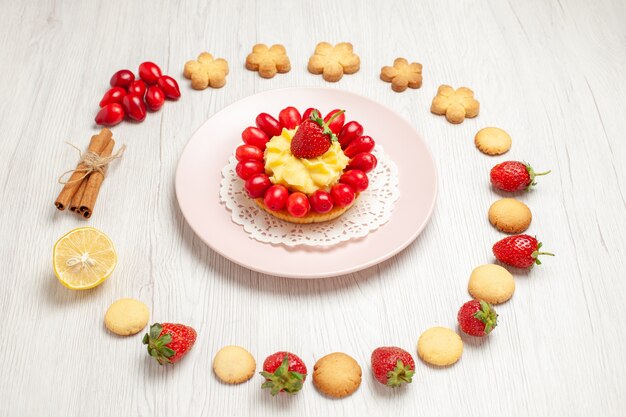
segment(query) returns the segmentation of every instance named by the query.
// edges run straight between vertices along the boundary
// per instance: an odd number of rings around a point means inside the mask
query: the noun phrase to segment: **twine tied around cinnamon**
[[[106,157],[102,157],[95,152],[89,151],[83,153],[80,148],[77,147],[71,143],[64,142],[78,151],[80,157],[79,164],[85,166],[70,170],[69,170],[60,175],[58,179],[59,183],[64,185],[69,183],[80,182],[93,172],[99,172],[104,176],[106,173],[106,168],[110,163],[116,159],[121,158],[126,148],[123,144],[116,153]],[[69,174],[70,175],[75,172],[82,172],[83,175],[73,180],[67,181],[63,179]]]

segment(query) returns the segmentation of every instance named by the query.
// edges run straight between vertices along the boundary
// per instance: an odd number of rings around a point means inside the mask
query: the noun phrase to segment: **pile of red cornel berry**
[[[147,110],[156,111],[160,109],[164,103],[165,99],[176,100],[181,96],[179,87],[175,79],[167,75],[163,75],[161,70],[154,62],[143,62],[139,67],[139,79],[136,79],[132,71],[125,69],[117,71],[110,80],[111,89],[106,92],[99,103],[100,109],[95,118],[96,125],[113,126],[118,124],[125,118],[140,122],[145,119]]]

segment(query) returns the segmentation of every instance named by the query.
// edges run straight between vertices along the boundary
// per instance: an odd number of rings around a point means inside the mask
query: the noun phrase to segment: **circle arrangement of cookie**
[[[323,119],[319,110],[312,108],[307,109],[302,115],[295,107],[288,107],[280,111],[277,119],[265,112],[256,116],[256,126],[247,127],[242,133],[243,144],[234,151],[237,162],[236,173],[244,182],[244,188],[250,198],[254,199],[261,209],[281,220],[300,224],[325,222],[339,217],[352,207],[359,194],[369,187],[368,173],[376,167],[377,159],[371,152],[375,146],[375,141],[369,136],[363,135],[363,127],[356,121],[345,122],[345,111],[337,109],[329,112]]]
[[[529,227],[532,220],[532,214],[528,206],[520,201],[513,198],[503,198],[493,203],[490,207],[488,212],[489,222],[502,232],[516,234],[525,231]]]
[[[500,155],[507,152],[511,148],[512,142],[511,136],[505,131],[496,127],[487,127],[478,131],[475,136],[475,145],[480,151],[488,155]]]
[[[149,317],[149,311],[147,306],[140,301],[129,298],[123,298],[114,302],[108,309],[105,315],[104,322],[107,329],[116,334],[122,336],[134,335],[144,329],[148,323]]]
[[[244,143],[235,149],[236,173],[243,180],[246,193],[265,211],[282,220],[295,223],[312,223],[328,221],[343,215],[369,186],[368,173],[376,168],[377,160],[373,153],[375,142],[357,121],[346,122],[345,110],[333,109],[324,118],[319,110],[310,108],[302,112],[290,105],[279,112],[277,119],[265,112],[257,115],[254,126],[247,127],[241,134]],[[128,70],[117,71],[110,81],[112,87],[103,98],[96,122],[103,125],[115,125],[126,116],[137,121],[144,120],[146,108],[158,111],[166,98],[176,100],[181,96],[176,80],[166,75],[153,62],[143,62],[139,68],[140,81]],[[74,289],[87,289],[99,284],[110,275],[117,261],[117,256],[109,239],[98,231],[77,229],[60,239],[54,251],[55,271],[63,284]],[[513,275],[501,265],[489,264],[476,267],[471,274],[467,290],[473,298],[460,306],[456,317],[459,329],[468,336],[485,337],[497,326],[498,315],[493,306],[508,301],[516,290]],[[362,383],[362,369],[355,359],[345,353],[335,352],[322,357],[315,363],[312,377],[314,386],[327,397],[342,398],[353,394]],[[153,323],[142,340],[148,352],[160,365],[176,363],[188,353],[196,342],[197,334],[194,328],[178,323]],[[297,354],[278,350],[263,361],[262,387],[274,395],[281,393],[294,394],[302,389],[308,375],[307,366]],[[352,44],[344,42],[333,45],[321,41],[308,61],[308,72],[322,75],[327,82],[337,82],[346,74],[356,73],[360,67],[360,57],[354,53]],[[391,388],[412,382],[416,363],[409,352],[397,346],[377,347],[371,354],[371,370],[376,381]],[[417,344],[417,355],[426,363],[441,367],[452,365],[460,359],[463,351],[463,341],[458,333],[446,327],[434,327],[422,332]],[[480,105],[470,88],[441,85],[432,101],[431,112],[457,124],[479,115]],[[227,384],[239,384],[251,379],[256,369],[256,361],[252,354],[241,346],[225,346],[216,353],[212,363],[216,378]],[[539,255],[554,255],[540,251],[543,244],[531,235],[515,235],[500,240],[491,248],[498,262],[518,268],[529,268],[540,263]],[[144,303],[125,297],[113,303],[106,312],[104,322],[107,329],[121,336],[135,335],[147,326],[150,312]],[[224,87],[229,70],[227,61],[204,52],[184,65],[184,76],[190,80],[193,90]],[[551,171],[536,173],[529,164],[518,161],[506,161],[493,167],[490,173],[491,184],[500,191],[515,192],[532,189],[536,178]],[[489,210],[489,222],[504,233],[521,233],[530,226],[532,215],[526,204],[512,198],[503,198],[493,203]],[[245,67],[266,79],[290,71],[291,65],[284,46],[256,44],[246,59]],[[422,86],[422,65],[398,57],[391,66],[382,67],[380,76],[396,93]],[[477,132],[474,139],[476,147],[486,155],[500,155],[510,150],[512,139],[503,129],[488,127]],[[92,259],[85,250],[77,252],[75,237],[83,232],[99,243],[95,247],[89,239],[78,239],[92,249],[99,248]],[[89,280],[82,272],[87,266],[100,272]]]
[[[228,384],[240,384],[250,379],[254,374],[256,367],[256,363],[254,357],[248,351],[241,347],[237,346],[225,346],[216,353],[213,362],[213,369],[216,376],[222,381]]]

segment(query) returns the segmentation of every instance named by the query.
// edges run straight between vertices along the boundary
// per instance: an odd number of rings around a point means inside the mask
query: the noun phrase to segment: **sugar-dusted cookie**
[[[502,266],[493,264],[486,264],[476,267],[471,273],[468,286],[469,293],[476,299],[482,300],[492,304],[500,304],[505,302],[511,298],[515,290],[515,283],[512,274]]]
[[[256,363],[254,358],[248,351],[241,347],[237,346],[225,346],[216,353],[213,362],[213,369],[216,376],[222,381],[229,384],[237,384],[242,383],[250,379],[254,374],[256,367]]]
[[[128,298],[123,298],[114,302],[108,309],[105,315],[104,322],[106,327],[112,332],[121,336],[126,336],[138,333],[147,325],[149,317],[149,311],[147,306],[143,303],[137,300]]]
[[[351,357],[345,353],[335,352],[320,358],[314,366],[313,381],[319,391],[328,396],[335,398],[342,398],[350,395],[357,390],[361,383],[362,370],[358,363]]]
[[[444,327],[434,327],[425,331],[420,337],[418,341],[417,350],[419,357],[427,363],[438,366],[447,366],[453,364],[459,360],[462,354],[463,348],[463,343],[459,335],[452,330]]]
[[[467,118],[472,118],[477,116],[479,112],[479,102],[474,98],[474,94],[472,90],[466,87],[462,87],[455,89],[448,85],[441,85],[438,89],[437,95],[434,98],[431,105],[431,112],[438,115],[445,115],[447,120],[451,123],[456,124],[462,123]]]
[[[488,155],[500,155],[506,152],[511,148],[512,140],[510,135],[505,131],[496,127],[486,127],[477,132],[474,139],[476,147],[482,152]]]
[[[526,230],[529,226],[532,220],[532,214],[528,206],[520,201],[513,198],[503,198],[493,203],[489,208],[488,215],[490,223],[502,232],[514,234],[518,234]]]
[[[273,78],[278,73],[286,73],[290,71],[291,67],[289,58],[286,53],[286,49],[283,45],[277,44],[270,47],[264,44],[257,44],[253,46],[252,52],[247,56],[245,65],[248,70],[254,71],[258,71],[259,75],[264,78]]]
[[[404,58],[396,58],[394,61],[393,66],[386,66],[382,67],[380,77],[383,81],[390,82],[393,91],[402,92],[409,88],[416,89],[421,87],[422,83],[422,64],[418,63],[410,63]]]
[[[226,84],[226,76],[229,72],[227,61],[221,58],[215,59],[209,52],[202,52],[196,60],[191,60],[186,63],[184,67],[184,76],[191,81],[191,85],[193,89],[200,90],[206,89],[207,87],[220,88]]]
[[[314,74],[322,74],[325,81],[332,82],[336,82],[340,80],[344,74],[352,74],[356,72],[360,69],[360,57],[354,53],[352,44],[344,42],[339,43],[334,46],[326,42],[319,42],[316,47],[314,53],[310,58],[308,64],[308,71]]]

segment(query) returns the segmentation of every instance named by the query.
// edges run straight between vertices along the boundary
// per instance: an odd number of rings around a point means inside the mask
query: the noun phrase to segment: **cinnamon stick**
[[[80,204],[86,187],[87,183],[89,177],[86,177],[81,180],[80,186],[72,198],[70,204],[70,211],[74,212],[79,213]]]
[[[86,165],[82,163],[79,163],[69,179],[62,189],[55,202],[55,206],[60,210],[64,210],[70,203],[72,198],[81,186],[81,182],[80,180],[85,174]],[[88,152],[92,152],[100,154],[110,141],[112,137],[112,133],[108,128],[104,128],[96,135],[92,136],[88,149]]]
[[[84,218],[90,218],[94,208],[107,168],[108,167],[104,167],[101,172],[96,170],[89,175],[87,182],[81,201],[79,211]],[[115,140],[111,138],[108,144],[100,154],[100,158],[107,158],[111,156],[115,145]]]

